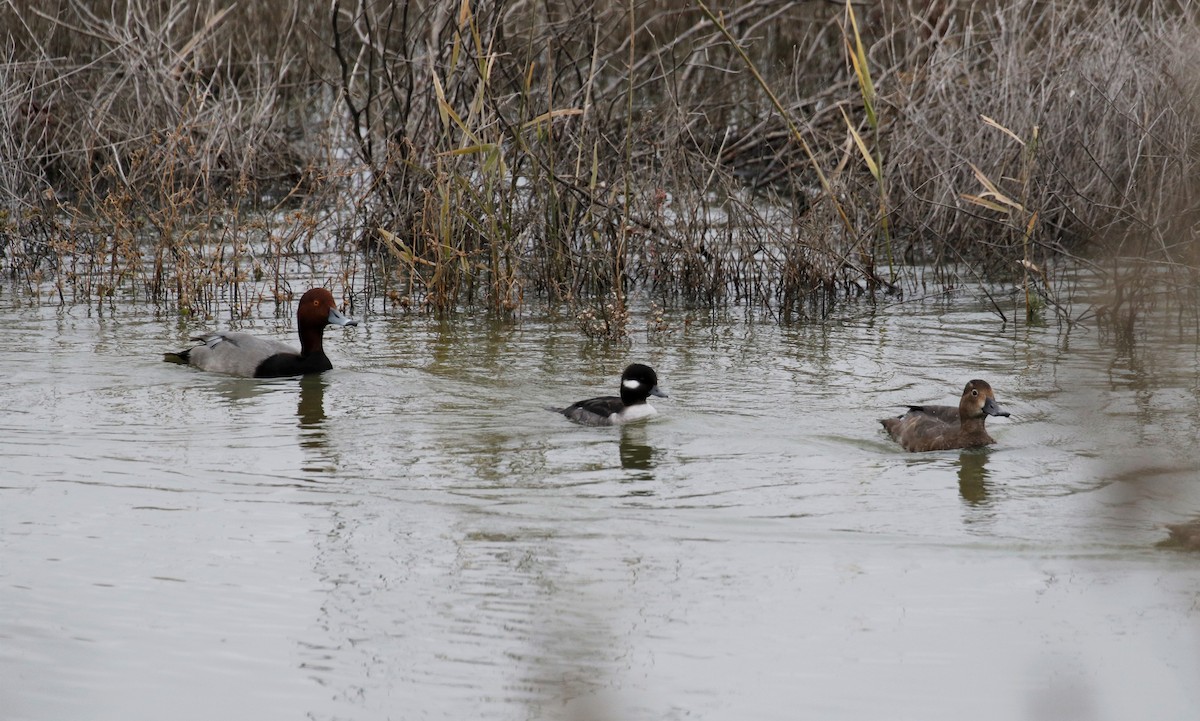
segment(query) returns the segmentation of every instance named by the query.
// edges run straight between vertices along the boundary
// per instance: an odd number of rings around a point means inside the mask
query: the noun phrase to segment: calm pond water
[[[319,377],[262,381],[231,379],[160,361],[204,324],[157,316],[151,305],[40,307],[4,291],[0,369],[0,716],[7,721],[74,719],[921,719],[1196,719],[1200,702],[1200,554],[1162,548],[1163,524],[1200,516],[1200,349],[1195,330],[1163,326],[1131,345],[1092,330],[1004,323],[970,295],[949,302],[846,306],[825,322],[789,326],[668,313],[669,330],[649,333],[638,317],[630,345],[587,343],[569,321],[440,320],[354,309],[363,326],[326,334],[335,369]],[[911,402],[951,402],[973,376],[989,380],[1013,417],[988,422],[998,444],[989,450],[906,454],[885,437],[877,421]],[[652,421],[625,429],[577,427],[543,408],[615,391],[620,369],[632,359],[651,363],[669,394]],[[266,308],[242,327],[291,340],[293,325]]]

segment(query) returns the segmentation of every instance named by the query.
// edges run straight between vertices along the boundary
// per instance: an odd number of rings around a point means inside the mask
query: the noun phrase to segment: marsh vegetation
[[[1197,31],[1195,7],[1173,0],[1099,3],[842,2],[758,0],[729,6],[697,1],[481,4],[462,0],[337,0],[330,4],[48,0],[14,0],[0,7],[5,40],[0,59],[0,264],[7,286],[71,303],[124,293],[192,313],[241,312],[265,298],[289,298],[296,277],[326,283],[345,300],[437,312],[468,308],[518,315],[533,303],[568,308],[588,333],[620,335],[633,294],[663,306],[739,307],[781,318],[822,312],[846,300],[915,297],[967,287],[1011,289],[1011,303],[996,297],[995,310],[1130,324],[1145,308],[1173,301],[1194,307],[1200,258],[1197,242]],[[1072,302],[1079,271],[1110,289],[1111,302],[1079,308]]]

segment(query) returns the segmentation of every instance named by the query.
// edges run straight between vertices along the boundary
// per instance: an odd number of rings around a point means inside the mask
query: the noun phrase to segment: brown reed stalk
[[[76,0],[15,0],[0,7],[0,23],[10,39],[0,69],[0,266],[5,278],[66,302],[94,299],[121,288],[182,310],[244,312],[253,302],[290,295],[293,283],[353,277],[366,298],[439,312],[478,307],[513,315],[535,301],[602,313],[651,298],[663,306],[750,306],[777,317],[825,310],[878,288],[1013,283],[1024,287],[1027,312],[1041,300],[1069,309],[1070,268],[1123,285],[1110,309],[1151,303],[1154,282],[1185,289],[1200,266],[1196,235],[1194,59],[1196,9],[1163,0],[1090,8],[1062,3],[890,3],[874,7],[750,0],[721,15],[687,0],[609,1],[572,9],[556,4],[499,5],[448,0],[337,2],[330,7],[265,2],[239,5],[128,0],[125,12]],[[1005,215],[962,197],[982,187],[968,161],[1028,212]],[[1037,126],[1036,154],[1013,153],[1012,139],[977,121],[982,114],[1028,141]],[[885,279],[874,268],[884,253],[894,267]]]

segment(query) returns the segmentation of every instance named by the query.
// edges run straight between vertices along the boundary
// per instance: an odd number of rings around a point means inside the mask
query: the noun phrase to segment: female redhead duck
[[[985,431],[985,420],[988,415],[1006,417],[1011,414],[996,403],[993,391],[987,382],[976,379],[966,384],[958,406],[909,406],[909,411],[900,417],[884,419],[881,422],[890,435],[907,451],[916,452],[976,447],[994,443],[994,439]]]
[[[308,291],[301,297],[297,311],[297,322],[301,348],[299,352],[285,343],[240,332],[214,332],[191,338],[203,344],[180,352],[167,354],[167,360],[178,359],[203,370],[256,378],[283,377],[322,372],[331,369],[332,365],[322,346],[324,328],[328,325],[355,326],[358,322],[348,318],[337,310],[332,294],[326,288],[315,288]]]

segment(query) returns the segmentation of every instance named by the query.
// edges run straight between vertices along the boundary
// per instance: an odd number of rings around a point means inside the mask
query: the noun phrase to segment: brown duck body
[[[895,418],[882,419],[881,423],[891,436],[907,451],[918,452],[976,447],[996,442],[986,431],[985,422],[987,415],[1006,416],[1011,415],[996,403],[994,394],[989,384],[977,379],[967,382],[958,406],[909,406],[909,411],[903,415]]]

